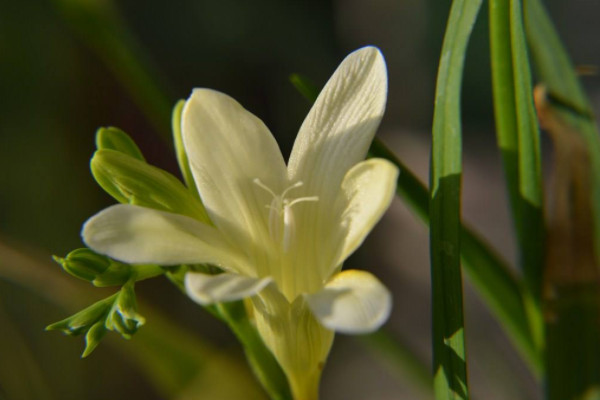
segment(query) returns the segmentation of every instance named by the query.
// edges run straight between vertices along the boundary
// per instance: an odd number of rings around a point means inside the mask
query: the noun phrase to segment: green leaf
[[[201,202],[176,178],[167,172],[122,153],[112,150],[97,150],[91,161],[91,168],[95,179],[110,195],[120,202],[186,215],[209,224],[209,219]]]
[[[461,231],[461,249],[462,265],[472,284],[498,320],[508,336],[520,351],[527,362],[535,369],[541,368],[541,357],[534,347],[522,298],[520,284],[504,260],[485,243],[474,231],[463,225]],[[429,192],[423,183],[380,141],[376,139],[370,148],[369,157],[375,157],[387,159],[399,167],[401,172],[398,178],[397,194],[427,226],[429,222]]]
[[[532,337],[538,352],[543,348],[543,333],[540,306],[544,252],[545,231],[543,217],[543,196],[540,160],[539,130],[533,102],[533,90],[523,27],[520,1],[516,0],[506,1],[492,0],[490,4],[490,33],[495,114],[498,145],[501,151],[519,251],[521,267],[524,273],[526,289],[524,297]],[[539,374],[541,365],[535,365],[535,371]]]
[[[466,369],[461,267],[460,263],[461,245],[460,241],[461,235],[460,199],[461,191],[461,142],[460,93],[466,49],[470,35],[481,5],[481,0],[453,0],[441,53],[436,89],[433,129],[430,192],[430,233],[433,321],[434,385],[436,399],[469,399]]]
[[[138,147],[132,139],[123,131],[115,127],[102,127],[97,130],[96,137],[96,145],[98,150],[103,149],[114,150],[128,155],[141,161],[146,161]]]
[[[525,284],[529,290],[526,294],[531,329],[535,344],[541,350],[544,341],[540,303],[542,287],[542,275],[544,260],[545,229],[543,217],[543,197],[539,129],[533,101],[533,89],[523,26],[522,7],[520,0],[512,0],[510,14],[512,52],[514,59],[515,93],[519,149],[518,154],[519,188],[519,209],[516,215],[517,236],[519,241],[521,265],[524,273]]]

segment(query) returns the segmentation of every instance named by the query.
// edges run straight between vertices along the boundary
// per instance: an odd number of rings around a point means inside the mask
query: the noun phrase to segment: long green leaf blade
[[[524,273],[526,290],[524,298],[531,331],[535,346],[540,352],[543,345],[543,338],[540,307],[541,282],[544,254],[544,228],[542,206],[542,191],[539,140],[539,132],[536,115],[533,104],[533,95],[527,51],[524,37],[520,2],[515,0],[490,0],[490,39],[492,62],[492,76],[496,122],[497,142],[501,152],[518,245],[521,267]],[[539,363],[534,370],[539,374],[541,370]]]
[[[467,381],[464,329],[462,281],[460,261],[460,239],[461,225],[460,202],[462,169],[460,103],[460,93],[465,56],[469,38],[481,5],[481,0],[453,0],[442,49],[437,81],[433,126],[430,207],[430,234],[433,319],[434,384],[436,399],[469,399],[469,394]]]
[[[543,216],[543,198],[539,130],[538,123],[533,101],[533,88],[523,25],[522,8],[520,0],[511,0],[510,7],[510,19],[511,45],[513,56],[516,113],[519,149],[518,154],[519,188],[519,208],[516,222],[520,247],[520,257],[526,285],[531,296],[529,306],[530,322],[534,339],[539,349],[543,347],[543,337],[540,304],[544,258],[545,230]]]

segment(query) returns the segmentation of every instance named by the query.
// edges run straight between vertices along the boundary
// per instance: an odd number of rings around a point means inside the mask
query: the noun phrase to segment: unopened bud
[[[103,322],[116,299],[117,295],[116,294],[95,303],[81,311],[61,321],[52,324],[46,327],[46,330],[59,330],[66,334],[75,336],[83,333],[89,330],[94,325],[99,322]]]
[[[135,295],[133,283],[128,283],[123,286],[110,311],[105,324],[106,328],[112,330],[119,332],[124,338],[129,339],[145,322],[145,318],[137,313],[137,303]]]
[[[117,151],[128,155],[144,162],[145,160],[140,150],[133,140],[123,131],[115,127],[102,127],[97,130],[96,137],[96,145],[98,150],[103,149],[108,149]]]
[[[114,260],[106,256],[100,255],[89,249],[85,248],[81,248],[70,252],[65,258],[54,256],[54,260],[60,264],[66,272],[76,277],[90,282],[96,286],[101,287],[121,285],[128,281],[132,275],[132,266]]]
[[[163,170],[120,152],[112,150],[104,149],[96,152],[91,161],[91,167],[92,173],[99,185],[119,202],[131,204],[186,215],[209,224],[209,219],[202,204],[177,178]]]

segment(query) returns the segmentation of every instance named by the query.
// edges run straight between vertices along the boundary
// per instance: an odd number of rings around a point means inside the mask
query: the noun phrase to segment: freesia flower
[[[387,77],[384,59],[375,47],[365,47],[349,55],[337,69],[319,96],[301,127],[287,166],[275,140],[265,124],[229,96],[209,89],[195,89],[185,105],[182,118],[183,141],[198,190],[212,224],[185,216],[131,205],[113,205],[88,220],[83,229],[83,238],[91,249],[125,262],[170,265],[208,263],[221,267],[223,274],[188,273],[185,281],[188,295],[201,305],[247,298],[259,333],[286,373],[295,398],[299,400],[317,399],[320,374],[333,340],[333,332],[364,333],[376,330],[387,320],[391,307],[391,297],[387,289],[370,273],[357,270],[341,271],[342,263],[361,243],[389,206],[394,194],[398,169],[384,159],[363,160],[384,112],[387,93]]]

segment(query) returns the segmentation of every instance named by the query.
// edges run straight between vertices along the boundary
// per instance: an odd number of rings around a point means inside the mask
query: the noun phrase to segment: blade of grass
[[[550,400],[597,398],[600,392],[600,319],[600,231],[600,140],[589,102],[566,52],[543,5],[538,0],[526,0],[526,29],[537,71],[543,83],[536,88],[536,104],[541,123],[554,143],[554,178],[552,195],[554,200],[549,219],[547,256],[543,280],[544,286],[543,300],[546,334],[546,398]]]
[[[524,274],[526,290],[524,295],[529,324],[536,349],[541,352],[543,345],[543,337],[540,307],[541,283],[543,260],[544,229],[542,207],[542,192],[539,141],[539,131],[533,103],[531,79],[522,22],[521,5],[518,0],[490,0],[490,35],[492,75],[498,146],[501,152],[520,256],[520,264]],[[536,372],[540,374],[539,364]]]
[[[496,253],[471,229],[463,225],[461,229],[461,255],[464,269],[473,285],[500,323],[507,335],[533,370],[540,370],[542,363],[539,352],[535,349],[529,329],[528,322],[521,293],[520,284],[504,260]],[[370,147],[368,157],[383,158],[395,164],[401,171],[397,183],[397,194],[422,221],[429,226],[429,191],[425,186],[407,166],[403,164],[383,142],[376,137]],[[290,79],[308,101],[314,102],[320,91],[311,81],[295,73]],[[394,352],[384,353],[392,358]],[[397,365],[403,360],[396,360]],[[378,340],[376,336],[373,340]]]
[[[515,96],[519,149],[518,154],[519,188],[519,207],[517,225],[518,237],[520,244],[521,263],[524,274],[524,282],[529,290],[525,293],[532,332],[535,343],[539,349],[543,348],[543,337],[542,318],[540,307],[542,274],[544,262],[545,229],[543,217],[543,198],[539,130],[533,99],[533,88],[523,24],[522,7],[520,0],[511,0],[510,7],[510,20],[511,42],[513,57],[513,66],[515,81]]]
[[[442,47],[437,79],[432,136],[432,150],[430,180],[430,236],[432,291],[434,386],[436,399],[468,399],[467,367],[464,336],[463,297],[460,259],[461,249],[461,221],[460,198],[461,194],[462,158],[460,107],[460,98],[464,61],[468,42],[481,5],[481,0],[453,0]]]

